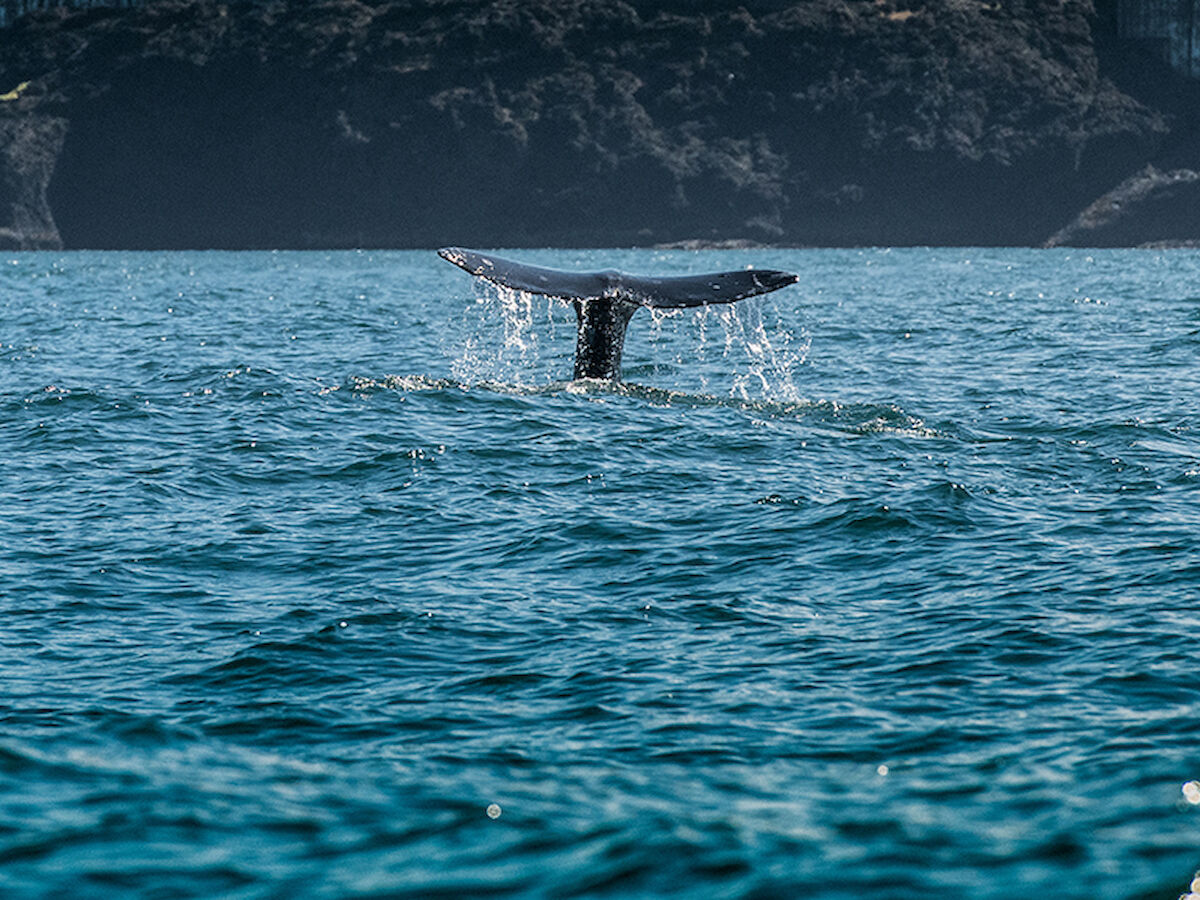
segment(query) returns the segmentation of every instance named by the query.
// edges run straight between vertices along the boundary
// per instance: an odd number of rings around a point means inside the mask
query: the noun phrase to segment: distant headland
[[[708,0],[410,0],[63,2],[0,3],[0,248],[197,248],[514,246],[979,244],[1104,246],[1195,244],[1200,235],[1200,78],[1200,5],[1139,0],[747,0],[740,6]],[[1167,7],[1193,30],[1162,19]]]

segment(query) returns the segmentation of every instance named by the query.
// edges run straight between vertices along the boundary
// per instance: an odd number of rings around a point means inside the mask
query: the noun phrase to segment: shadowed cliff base
[[[100,248],[433,246],[452,242],[479,245],[640,245],[716,240],[799,245],[918,244],[1042,244],[1098,197],[1163,155],[1187,155],[1191,87],[1133,47],[1115,42],[1089,3],[1039,1],[986,4],[953,0],[750,4],[733,10],[716,3],[526,2],[415,2],[232,3],[162,0],[134,9],[50,10],[26,15],[0,31],[0,92],[30,82],[18,96],[0,104],[0,134],[62,131],[65,137],[8,143],[0,158],[0,240],[12,245]]]

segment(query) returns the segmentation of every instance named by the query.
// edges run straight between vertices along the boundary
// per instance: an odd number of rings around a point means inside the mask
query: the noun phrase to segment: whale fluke
[[[699,275],[647,277],[610,270],[595,272],[572,272],[520,263],[483,252],[459,248],[441,248],[437,254],[471,274],[514,290],[572,300],[577,316],[578,326],[574,377],[619,380],[622,348],[627,325],[638,308],[690,308],[704,305],[728,303],[780,289],[798,281],[798,276],[789,272],[749,269]]]

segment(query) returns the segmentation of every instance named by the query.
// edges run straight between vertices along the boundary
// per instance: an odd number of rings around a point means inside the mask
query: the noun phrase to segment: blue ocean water
[[[831,250],[827,251],[514,251],[509,255],[552,266],[681,273],[757,265],[798,271],[799,285],[734,307],[633,320],[622,387],[570,383],[574,320],[564,304],[488,289],[430,253],[18,253],[0,261],[0,897],[232,897],[1177,898],[1200,865],[1200,267],[1197,251]]]

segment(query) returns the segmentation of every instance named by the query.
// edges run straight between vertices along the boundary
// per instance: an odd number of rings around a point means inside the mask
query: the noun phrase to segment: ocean
[[[485,286],[428,252],[256,253],[37,253],[0,255],[0,896],[11,898],[693,897],[698,898],[1171,898],[1189,890],[1200,849],[1200,252],[971,249],[512,251],[504,255],[550,266],[671,274],[759,266],[797,271],[798,285],[732,306],[636,317],[629,329],[622,386],[570,381],[575,327],[569,305]]]

